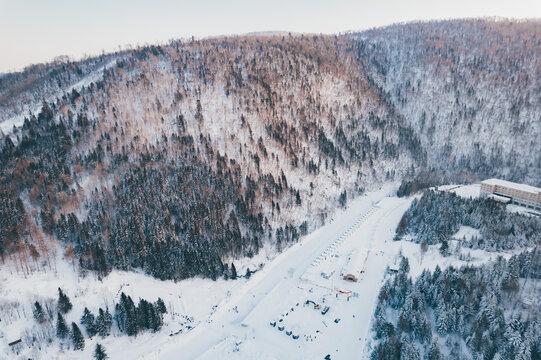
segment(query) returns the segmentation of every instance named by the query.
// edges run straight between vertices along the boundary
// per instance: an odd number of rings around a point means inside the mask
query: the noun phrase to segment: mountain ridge
[[[116,64],[103,70],[103,77],[52,101],[44,101],[40,112],[26,118],[21,128],[0,139],[0,193],[2,197],[2,257],[56,239],[73,248],[81,267],[106,275],[113,267],[125,270],[140,268],[161,279],[180,279],[200,275],[213,278],[232,275],[228,264],[237,257],[252,256],[266,246],[282,249],[325,222],[331,209],[346,205],[348,200],[385,182],[398,181],[428,172],[449,180],[498,176],[525,182],[540,181],[541,161],[539,135],[539,58],[522,58],[539,50],[540,22],[532,21],[516,23],[475,20],[457,20],[431,23],[412,23],[344,35],[276,36],[238,36],[174,42],[161,46],[149,46],[110,55],[80,66],[79,80],[115,57]],[[524,78],[495,65],[487,66],[488,61],[498,65],[498,59],[533,75]],[[24,73],[18,80],[0,83],[5,92],[25,79]],[[10,99],[15,109],[25,102],[19,98]],[[54,83],[55,77],[47,74],[42,83]],[[494,145],[490,131],[503,141]],[[482,81],[470,81],[477,72]],[[480,45],[492,38],[491,47]],[[460,43],[478,44],[470,49]],[[8,105],[2,113],[13,111]]]

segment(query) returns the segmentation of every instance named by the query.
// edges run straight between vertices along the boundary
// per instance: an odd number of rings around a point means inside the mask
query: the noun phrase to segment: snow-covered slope
[[[453,173],[471,171],[483,177],[494,175],[538,185],[541,178],[541,127],[540,68],[539,63],[541,24],[538,20],[515,22],[507,20],[487,20],[480,19],[440,22],[424,22],[396,25],[364,32],[354,36],[360,42],[358,46],[361,60],[376,83],[383,89],[398,111],[414,129],[424,147],[431,150],[427,152],[430,167]]]
[[[418,244],[408,241],[393,241],[397,224],[413,199],[392,197],[394,187],[388,187],[369,193],[351,202],[347,209],[337,212],[329,224],[305,237],[282,253],[272,258],[272,250],[268,249],[248,262],[237,262],[239,273],[244,273],[247,268],[257,271],[248,279],[242,278],[234,281],[194,279],[178,282],[160,281],[140,273],[114,271],[100,281],[92,272],[81,278],[75,265],[64,259],[62,253],[51,254],[50,264],[28,264],[31,271],[27,274],[13,263],[7,263],[0,271],[1,286],[0,311],[5,326],[0,333],[0,354],[21,359],[31,356],[35,359],[87,359],[98,342],[104,345],[112,359],[122,356],[137,359],[177,359],[180,353],[182,359],[252,359],[322,358],[329,353],[333,359],[348,359],[368,356],[372,345],[371,322],[379,290],[387,274],[386,270],[396,264],[401,254],[409,258],[412,278],[418,277],[424,269],[482,263],[501,255],[507,258],[514,252],[503,253],[464,249],[443,259],[436,244],[423,253]],[[156,333],[144,333],[134,338],[123,335],[114,326],[111,337],[86,339],[85,351],[73,351],[69,343],[54,339],[54,327],[36,324],[32,318],[32,303],[37,300],[44,303],[55,301],[58,287],[62,287],[75,305],[65,320],[78,322],[85,306],[95,312],[98,307],[114,307],[122,291],[136,299],[141,298],[154,301],[161,296],[168,309],[162,330]],[[37,336],[39,340],[16,356],[6,343],[21,337],[26,344],[32,343],[31,336]],[[358,277],[358,282],[345,281],[342,276],[350,273]],[[336,288],[352,292],[351,298],[336,293]],[[53,331],[53,344],[45,344],[46,334]],[[321,314],[326,305],[330,310]],[[321,308],[315,309],[313,304],[320,304]],[[449,186],[455,190],[462,187]]]
[[[76,82],[53,92],[46,97],[44,97],[38,101],[31,101],[22,103],[21,107],[17,110],[16,115],[6,116],[6,118],[0,118],[0,130],[2,134],[7,135],[11,134],[14,129],[20,128],[23,124],[25,118],[29,118],[33,114],[38,114],[42,107],[43,101],[52,102],[66,94],[70,94],[73,90],[78,91],[103,78],[104,71],[112,67],[116,62],[115,58],[98,68]],[[4,114],[8,114],[7,110]]]

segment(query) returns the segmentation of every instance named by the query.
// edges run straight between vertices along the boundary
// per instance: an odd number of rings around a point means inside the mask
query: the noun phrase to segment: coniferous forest
[[[397,229],[397,240],[409,234],[414,242],[430,245],[448,243],[461,226],[468,226],[479,230],[481,236],[470,239],[458,239],[463,247],[491,250],[508,250],[533,246],[541,242],[541,218],[534,216],[527,216],[507,211],[505,205],[487,198],[466,199],[451,192],[436,192],[428,190],[424,192],[422,198],[414,200],[411,206],[404,214]]]
[[[541,64],[541,24],[540,20],[470,19],[406,23],[340,35],[273,33],[172,40],[164,44],[139,46],[77,60],[59,57],[49,63],[29,66],[20,72],[0,75],[0,250],[2,286],[0,349],[23,358],[75,353],[105,359],[142,336],[148,344],[170,345],[200,324],[226,332],[228,324],[212,323],[216,310],[230,317],[246,314],[246,308],[219,308],[238,298],[232,295],[257,270],[256,280],[279,267],[263,267],[304,236],[329,223],[352,226],[316,243],[300,263],[320,266],[322,271],[297,276],[294,264],[283,279],[347,281],[324,267],[348,259],[346,265],[359,270],[359,287],[365,276],[376,276],[363,266],[390,249],[403,244],[419,248],[447,265],[415,273],[403,256],[397,274],[386,275],[372,322],[372,359],[541,359],[541,321],[539,311],[541,280],[541,217],[513,212],[501,204],[484,198],[466,199],[448,191],[424,190],[442,184],[471,184],[493,177],[541,187]],[[323,333],[299,334],[301,326],[293,325],[284,332],[291,339],[313,343]],[[235,333],[222,341],[220,351],[238,351],[241,342]],[[461,249],[479,254],[477,267],[461,256]],[[330,326],[338,329],[349,322],[336,316]],[[357,237],[354,244],[351,236],[361,225],[370,230]],[[366,212],[347,213],[366,200]],[[232,322],[238,333],[254,329]],[[251,300],[271,292],[244,293]],[[378,226],[395,221],[383,236]],[[327,318],[340,312],[325,305]],[[69,275],[73,289],[65,287],[62,278]],[[311,288],[308,299],[317,306]],[[322,254],[317,246],[329,243]]]
[[[536,21],[519,23],[482,20],[458,20],[411,24],[337,36],[278,35],[171,41],[168,45],[142,47],[75,62],[64,58],[0,77],[0,102],[5,122],[12,116],[25,117],[20,126],[4,126],[0,141],[0,256],[47,259],[52,239],[60,239],[83,269],[93,269],[103,276],[113,269],[141,269],[161,279],[182,279],[198,275],[213,278],[230,275],[228,264],[235,258],[255,255],[265,243],[280,251],[303,234],[325,223],[329,213],[363,192],[389,180],[416,179],[419,174],[446,174],[440,179],[470,181],[489,176],[501,176],[515,181],[539,181],[539,151],[530,151],[527,157],[519,151],[540,144],[531,130],[539,109],[534,80],[539,70],[531,56],[539,47],[539,25]],[[32,103],[41,110],[24,113],[22,105]],[[488,121],[497,112],[502,120],[495,125]],[[441,95],[436,100],[425,97],[434,90]],[[67,86],[86,78],[78,89]],[[513,67],[490,66],[495,60]],[[489,47],[484,39],[499,39]],[[428,81],[416,77],[421,73]]]
[[[500,359],[541,359],[541,323],[538,294],[541,283],[541,263],[539,254],[537,250],[523,252],[506,260],[500,257],[493,263],[479,267],[466,266],[459,268],[450,267],[444,270],[438,267],[432,272],[426,270],[413,282],[408,273],[409,267],[407,259],[403,258],[399,273],[385,283],[380,292],[373,323],[373,331],[378,342],[371,355],[371,359],[463,359],[467,358]]]

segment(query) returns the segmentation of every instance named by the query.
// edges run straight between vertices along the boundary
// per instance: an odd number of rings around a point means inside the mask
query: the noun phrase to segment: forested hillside
[[[25,114],[27,102],[43,99],[40,112],[26,116],[23,126],[0,137],[0,255],[18,262],[23,270],[29,258],[46,260],[57,239],[80,266],[105,275],[112,269],[141,269],[161,279],[181,279],[198,275],[214,278],[231,275],[231,260],[256,254],[263,247],[280,250],[325,222],[331,212],[368,188],[430,170],[445,171],[449,178],[492,175],[538,183],[541,165],[539,135],[540,22],[513,23],[473,20],[401,25],[356,34],[243,36],[173,42],[162,46],[149,46],[74,63],[70,62],[31,67],[24,72],[0,77],[0,122]],[[81,88],[72,88],[74,78],[83,84]],[[48,99],[60,89],[64,93],[53,100]]]
[[[326,220],[327,213],[373,184],[400,178],[423,154],[411,131],[377,90],[372,88],[358,70],[358,63],[342,49],[348,45],[347,38],[323,37],[236,38],[174,43],[168,46],[142,48],[118,58],[116,66],[106,70],[102,80],[43,105],[40,113],[26,120],[22,128],[3,139],[2,162],[3,232],[9,233],[2,245],[2,256],[22,252],[23,263],[31,243],[38,251],[46,251],[49,239],[55,238],[72,247],[82,266],[106,274],[112,268],[129,269],[140,268],[157,277],[179,279],[201,274],[214,278],[229,274],[227,261],[242,256],[253,256],[264,243],[280,249]]]
[[[467,179],[467,174],[482,177],[503,177],[520,182],[524,181],[540,186],[541,176],[541,128],[541,58],[541,21],[520,21],[454,20],[454,21],[401,24],[372,30],[350,36],[356,40],[355,50],[359,59],[375,83],[384,90],[386,99],[392,103],[418,136],[427,153],[428,166],[444,173],[450,178],[460,175]]]
[[[5,74],[0,75],[0,123],[3,129],[10,130],[2,122],[17,116],[28,116],[29,111],[35,111],[36,107],[39,107],[43,99],[53,99],[62,94],[69,88],[78,84],[81,80],[86,79],[95,72],[108,66],[116,60],[116,54],[105,54],[98,57],[93,57],[80,61],[71,61],[65,56],[59,56],[53,62],[28,66],[21,72]]]
[[[538,295],[541,277],[540,257],[537,250],[514,255],[507,261],[500,257],[493,263],[480,267],[447,268],[443,270],[438,267],[432,272],[424,271],[414,283],[408,275],[409,265],[407,259],[403,258],[399,273],[385,283],[380,292],[373,328],[378,343],[371,354],[371,359],[426,359],[430,360],[449,359],[541,359],[541,332]]]
[[[430,190],[425,192],[419,200],[415,199],[400,221],[396,235],[397,239],[409,236],[413,241],[427,245],[441,244],[445,249],[454,234],[458,232],[461,226],[465,226],[479,230],[479,235],[470,239],[458,239],[462,247],[490,250],[508,250],[533,246],[541,242],[541,219],[536,216],[527,216],[507,211],[505,205],[487,198],[466,199],[450,192],[435,192]]]

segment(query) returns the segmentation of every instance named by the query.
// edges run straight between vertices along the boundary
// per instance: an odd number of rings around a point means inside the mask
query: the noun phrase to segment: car
[[[287,330],[286,333],[286,335],[290,336],[291,334],[292,336],[292,331],[291,330]]]
[[[324,315],[328,312],[330,308],[329,306],[325,306],[321,313],[323,314],[321,315]]]
[[[283,331],[284,330],[284,326],[283,325],[279,325],[281,326],[278,326],[278,330],[280,331]]]
[[[294,339],[298,339],[299,337],[299,335],[292,335],[293,340]]]
[[[336,318],[334,321],[335,323],[339,323],[341,319],[340,318]]]
[[[270,324],[273,328],[274,327],[276,326],[276,321],[271,321]]]

